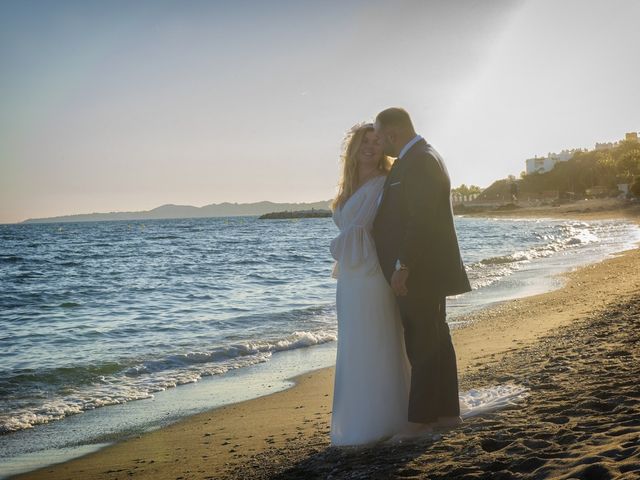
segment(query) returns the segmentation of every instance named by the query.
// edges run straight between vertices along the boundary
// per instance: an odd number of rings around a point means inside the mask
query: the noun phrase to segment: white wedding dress
[[[394,295],[380,268],[371,234],[371,229],[377,206],[377,200],[386,178],[381,175],[366,182],[340,207],[334,211],[333,218],[341,233],[331,242],[331,252],[336,262],[333,275],[337,280],[336,302],[338,326],[337,352],[331,425],[331,445],[354,445],[370,443],[389,437],[408,427],[407,411],[410,382],[410,365],[406,355],[402,323]]]
[[[377,200],[386,178],[382,176],[371,179],[359,188],[342,207],[337,207],[332,216],[341,233],[331,242],[331,253],[336,261],[332,274],[337,280],[336,304],[338,328],[337,350],[330,438],[332,446],[359,445],[380,441],[406,430],[410,425],[407,419],[411,367],[406,354],[403,327],[394,294],[381,271],[370,229],[377,209]],[[523,399],[528,393],[525,387],[511,383],[469,390],[460,395],[461,415],[463,419],[511,405]]]

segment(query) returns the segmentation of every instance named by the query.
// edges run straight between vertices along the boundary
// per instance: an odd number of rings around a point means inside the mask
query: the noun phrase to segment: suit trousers
[[[408,282],[409,295],[397,297],[404,329],[404,335],[407,354],[411,365],[411,383],[408,410],[408,422],[429,423],[436,421],[439,417],[460,416],[458,390],[457,362],[448,324],[446,322],[446,297],[425,294],[423,289]]]

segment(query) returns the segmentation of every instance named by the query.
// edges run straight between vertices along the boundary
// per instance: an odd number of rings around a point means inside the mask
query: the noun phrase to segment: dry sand
[[[398,445],[381,444],[364,448],[329,448],[329,430],[334,368],[330,367],[299,376],[291,389],[190,417],[168,427],[111,446],[81,458],[16,477],[22,479],[184,479],[449,478],[640,478],[640,347],[640,249],[636,249],[568,274],[565,286],[553,292],[508,302],[474,315],[473,325],[452,332],[458,357],[461,390],[511,381],[527,386],[532,394],[515,408],[509,408],[467,420],[462,427],[445,434],[439,441],[421,441]],[[613,218],[602,211],[600,217]]]

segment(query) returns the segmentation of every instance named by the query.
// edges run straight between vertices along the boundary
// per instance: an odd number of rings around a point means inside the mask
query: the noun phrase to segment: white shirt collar
[[[423,138],[419,135],[417,135],[405,145],[400,152],[398,156],[398,159],[402,158],[406,153],[412,146]]]

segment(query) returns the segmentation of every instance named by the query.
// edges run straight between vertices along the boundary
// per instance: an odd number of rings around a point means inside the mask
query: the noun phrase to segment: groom
[[[447,170],[438,152],[420,136],[416,134],[409,114],[401,108],[390,108],[378,114],[375,123],[375,130],[383,145],[385,155],[397,157],[385,182],[373,228],[373,234],[381,267],[386,278],[397,296],[397,301],[400,309],[408,358],[411,364],[411,385],[408,410],[408,420],[413,427],[408,436],[419,435],[437,426],[448,427],[460,423],[456,358],[446,319],[445,302],[446,296],[460,294],[471,290],[459,250],[450,199],[450,181]]]

